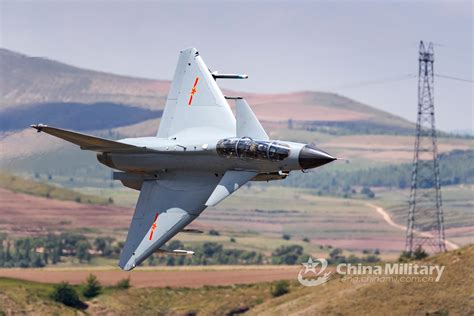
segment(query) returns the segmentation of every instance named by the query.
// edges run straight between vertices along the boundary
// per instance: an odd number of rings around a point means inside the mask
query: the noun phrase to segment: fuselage
[[[211,171],[215,173],[223,173],[228,170],[250,170],[258,173],[254,180],[273,180],[285,178],[291,170],[312,169],[337,159],[323,151],[306,144],[292,142],[271,140],[255,140],[248,137],[239,138],[235,137],[220,139],[209,139],[198,142],[179,142],[173,139],[163,139],[152,137],[122,139],[119,142],[154,150],[150,153],[123,154],[117,153],[98,153],[98,160],[109,167],[129,173],[146,174],[150,175],[176,171]]]

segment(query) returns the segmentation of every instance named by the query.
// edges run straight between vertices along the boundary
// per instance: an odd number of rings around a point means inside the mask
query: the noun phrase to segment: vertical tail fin
[[[162,119],[158,130],[157,137],[164,138],[177,137],[188,137],[189,135],[196,134],[196,129],[205,130],[217,137],[230,137],[235,136],[235,118],[229,106],[211,73],[194,47],[181,52],[169,94],[166,103]]]
[[[237,124],[236,131],[237,137],[243,137],[247,136],[259,140],[268,140],[269,138],[267,134],[248,104],[245,99],[239,98],[236,101],[236,114],[237,118],[236,123]]]

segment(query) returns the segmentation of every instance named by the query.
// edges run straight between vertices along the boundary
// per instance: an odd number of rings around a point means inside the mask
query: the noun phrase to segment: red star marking
[[[160,214],[156,213],[155,218],[151,226],[151,232],[150,230],[149,240],[152,240],[153,235],[155,230],[157,226],[156,221],[157,223],[158,215]]]
[[[196,87],[198,83],[199,79],[199,77],[196,77],[195,81],[190,93],[190,97],[188,102],[188,106],[191,106],[194,94],[197,92]]]

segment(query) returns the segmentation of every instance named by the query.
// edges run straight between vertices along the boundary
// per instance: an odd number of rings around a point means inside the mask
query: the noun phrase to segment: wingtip
[[[43,124],[39,123],[41,124],[34,124],[30,125],[30,127],[35,129],[39,132],[41,132],[44,127],[46,127],[48,126]]]
[[[129,264],[121,265],[119,262],[118,266],[124,271],[129,271],[133,270],[136,266],[135,264]]]

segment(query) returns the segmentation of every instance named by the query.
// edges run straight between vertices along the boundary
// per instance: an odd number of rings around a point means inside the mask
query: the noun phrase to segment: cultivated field
[[[4,189],[0,189],[0,231],[8,234],[12,236],[32,236],[40,234],[46,234],[50,232],[75,231],[79,232],[84,229],[89,228],[89,231],[96,231],[102,234],[116,234],[115,231],[125,230],[128,226],[128,222],[131,220],[132,209],[110,205],[99,205],[78,203],[73,201],[62,201],[19,193],[15,193]]]
[[[285,266],[281,265],[275,266],[226,266],[194,266],[172,267],[161,267],[157,268],[149,267],[139,267],[130,272],[123,271],[118,268],[114,269],[101,267],[97,268],[58,268],[24,269],[12,268],[0,269],[0,277],[6,277],[45,283],[58,283],[64,281],[74,284],[82,284],[89,274],[94,274],[102,284],[109,286],[115,285],[119,281],[126,278],[130,278],[132,287],[179,287],[196,288],[204,286],[219,286],[239,284],[250,284],[280,280],[295,280],[299,271],[302,266]]]
[[[297,244],[303,246],[306,252],[319,256],[327,257],[329,250],[326,246],[340,247],[359,255],[363,249],[380,249],[384,258],[395,258],[403,248],[405,232],[389,223],[376,209],[377,205],[386,207],[388,214],[394,214],[393,221],[399,225],[405,226],[406,209],[399,201],[407,200],[406,191],[379,191],[375,199],[346,199],[316,195],[312,190],[253,185],[241,189],[218,206],[207,209],[191,227],[207,232],[211,229],[219,230],[220,236],[213,236],[206,234],[178,234],[175,238],[192,247],[210,241],[221,243],[225,248],[233,248],[256,251],[269,254],[281,245]],[[130,189],[103,189],[92,188],[81,190],[85,193],[108,197],[112,197],[116,204],[112,205],[96,205],[42,198],[0,189],[0,229],[12,236],[29,236],[51,232],[75,231],[91,236],[111,236],[119,240],[124,240],[137,198],[138,192]],[[446,234],[447,238],[461,245],[472,242],[474,223],[468,223],[472,187],[451,187],[445,190],[445,215],[447,226]],[[290,234],[291,240],[282,239],[283,234]],[[302,238],[308,238],[310,242],[304,242]],[[108,265],[116,262],[104,262]],[[230,241],[231,236],[236,242]]]
[[[161,314],[184,315],[190,314],[207,315],[227,315],[247,312],[248,315],[471,315],[474,311],[472,296],[474,246],[469,246],[458,250],[438,255],[417,263],[446,266],[439,282],[390,282],[352,282],[337,276],[332,277],[328,283],[314,287],[303,287],[295,280],[289,282],[288,293],[278,297],[271,296],[276,283],[256,283],[226,286],[182,287],[133,287],[124,291],[113,287],[105,288],[102,294],[95,298],[87,300],[81,297],[88,306],[84,312],[93,315],[152,315]],[[25,314],[46,315],[56,314],[67,315],[76,315],[83,312],[55,302],[49,296],[53,289],[52,284],[18,280],[19,279],[0,278],[0,311],[7,315],[12,312]],[[180,271],[175,269],[165,272],[179,278],[191,280],[196,270],[187,268]],[[157,271],[141,272],[152,277]],[[231,273],[223,278],[235,278]],[[74,286],[80,292],[82,286]],[[93,270],[93,274],[98,274],[99,270]],[[296,269],[287,276],[295,273]]]

